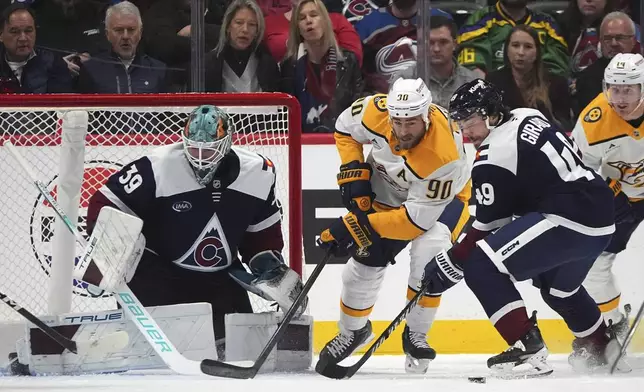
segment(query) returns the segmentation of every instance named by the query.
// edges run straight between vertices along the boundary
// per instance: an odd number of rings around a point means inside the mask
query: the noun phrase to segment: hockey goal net
[[[300,139],[300,109],[296,100],[288,95],[276,93],[247,94],[170,94],[148,95],[0,95],[0,122],[1,142],[11,141],[31,166],[38,177],[59,200],[64,210],[63,190],[69,178],[77,177],[79,188],[75,198],[67,193],[69,209],[78,206],[78,228],[85,235],[85,217],[90,196],[120,167],[162,145],[178,142],[189,112],[198,105],[207,104],[217,105],[231,114],[236,131],[233,143],[271,158],[277,169],[277,194],[283,209],[284,255],[291,267],[301,274],[302,262]],[[0,147],[0,205],[3,211],[0,218],[0,290],[24,307],[36,314],[52,314],[93,311],[114,308],[115,302],[111,295],[92,296],[81,283],[70,278],[71,267],[82,252],[79,246],[57,233],[56,215],[5,147]],[[74,142],[65,122],[65,114],[73,111],[86,111],[89,118],[86,131],[79,141],[85,148],[76,164],[69,159],[65,144]],[[21,319],[9,307],[0,305],[0,324]],[[270,311],[270,304],[254,296],[252,302],[256,311]],[[77,212],[65,210],[73,217]]]

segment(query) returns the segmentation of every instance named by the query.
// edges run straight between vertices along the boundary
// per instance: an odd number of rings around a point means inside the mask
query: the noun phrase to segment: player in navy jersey
[[[284,264],[280,253],[283,247],[280,204],[275,195],[276,168],[270,159],[232,145],[233,125],[228,115],[216,106],[205,105],[197,108],[191,113],[182,134],[183,142],[161,147],[149,154],[128,164],[108,179],[107,183],[92,196],[88,210],[88,231],[92,230],[100,209],[104,206],[112,206],[142,219],[146,248],[129,286],[145,306],[200,302],[209,302],[212,306],[215,336],[220,342],[224,336],[224,316],[228,313],[252,313],[252,308],[246,289],[275,302],[287,310],[302,287],[300,276]],[[251,273],[247,272],[241,263],[247,264]]]
[[[430,280],[429,292],[442,292],[463,278],[479,300],[494,326],[510,347],[504,352],[488,359],[488,367],[504,374],[547,375],[553,371],[546,362],[548,352],[536,322],[535,314],[529,317],[522,299],[513,282],[531,279],[546,303],[562,317],[575,337],[569,361],[577,369],[606,365],[619,350],[619,344],[604,324],[598,307],[581,284],[595,259],[608,244],[615,229],[612,193],[604,181],[581,162],[576,145],[536,110],[520,108],[511,111],[503,105],[500,91],[487,81],[478,79],[461,86],[450,99],[449,118],[478,149],[471,173],[476,200],[476,220],[464,239],[449,250],[439,253],[425,269],[425,281]],[[516,371],[515,366],[529,364],[528,370]]]

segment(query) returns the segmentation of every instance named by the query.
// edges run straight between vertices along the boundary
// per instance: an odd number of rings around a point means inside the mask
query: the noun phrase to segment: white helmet
[[[407,118],[421,115],[424,122],[429,125],[428,113],[432,98],[429,90],[422,79],[409,79],[399,78],[393,84],[387,97],[387,109],[391,118]]]
[[[613,58],[605,69],[604,74],[604,82],[607,84],[640,84],[644,83],[644,58],[641,54],[623,53],[619,53]]]
[[[619,53],[613,58],[605,69],[603,83],[603,91],[609,103],[611,103],[611,96],[609,93],[609,85],[640,85],[640,98],[639,96],[640,106],[644,100],[644,58],[641,54],[623,53]]]

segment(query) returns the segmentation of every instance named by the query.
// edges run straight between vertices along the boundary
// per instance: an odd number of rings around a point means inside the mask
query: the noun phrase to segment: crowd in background
[[[332,132],[335,118],[356,99],[368,94],[385,93],[395,78],[416,76],[416,17],[420,0],[206,0],[205,27],[205,88],[207,92],[285,92],[296,96],[302,108],[303,132]],[[602,90],[603,70],[615,54],[640,52],[639,1],[605,0],[532,1],[522,0],[472,0],[443,2],[441,8],[431,8],[430,31],[425,39],[430,67],[428,85],[437,104],[447,107],[450,95],[462,84],[477,77],[485,77],[501,88],[508,107],[536,107],[564,129],[570,130],[581,110]],[[0,0],[2,15],[0,78],[0,93],[158,93],[190,91],[191,31],[191,0]]]

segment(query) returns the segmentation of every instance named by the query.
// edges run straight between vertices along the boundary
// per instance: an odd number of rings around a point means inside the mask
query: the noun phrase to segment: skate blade
[[[523,361],[511,363],[505,363],[494,365],[490,368],[493,373],[493,377],[503,379],[522,379],[544,377],[553,373],[553,369],[546,361],[549,352],[545,349],[542,350]]]
[[[427,373],[428,367],[432,359],[419,359],[406,355],[405,360],[405,369],[406,373],[413,374],[423,374]]]

